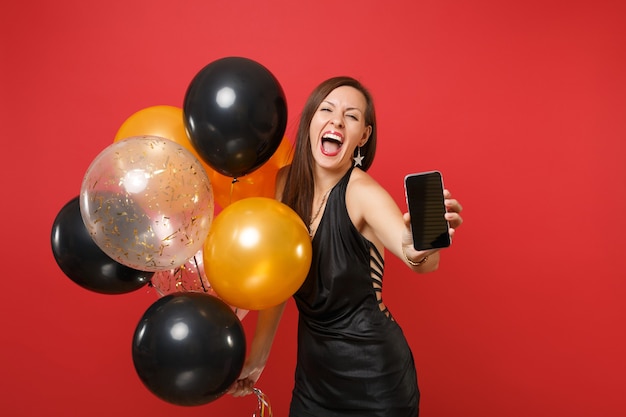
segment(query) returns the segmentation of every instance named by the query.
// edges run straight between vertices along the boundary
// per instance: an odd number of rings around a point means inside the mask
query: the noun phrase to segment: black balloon
[[[183,107],[184,122],[192,145],[204,162],[221,174],[235,178],[248,174],[263,165],[274,153],[282,141],[287,121],[287,104],[282,87],[272,73],[262,65],[252,60],[241,57],[226,57],[208,64],[193,78],[186,92]]]
[[[111,258],[99,248],[90,235],[82,219],[80,210],[79,197],[75,197],[71,200],[60,210],[55,219],[52,227],[51,240],[52,252],[59,267],[72,281],[84,288],[98,293],[109,294],[122,294],[137,290],[149,283],[154,273],[136,270],[121,264]]]
[[[167,295],[154,302],[143,315],[135,330],[132,349],[133,362],[138,375],[146,387],[154,394],[163,400],[176,405],[191,406],[206,404],[222,396],[235,381],[242,370],[246,351],[245,333],[242,324],[230,307],[225,302],[208,294],[184,292]]]

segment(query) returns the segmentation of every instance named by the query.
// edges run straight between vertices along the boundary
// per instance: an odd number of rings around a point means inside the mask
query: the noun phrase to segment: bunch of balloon
[[[220,298],[230,305],[249,310],[261,310],[280,304],[292,296],[302,284],[310,268],[312,253],[311,243],[307,228],[296,212],[286,205],[276,200],[262,197],[250,197],[233,203],[221,211],[216,217],[204,245],[203,254],[206,273],[213,288]]]
[[[252,197],[274,197],[276,175],[280,169],[291,162],[292,143],[284,136],[277,149],[267,162],[251,173],[237,179],[222,174],[215,170],[203,161],[191,143],[183,122],[183,109],[168,105],[158,105],[142,109],[134,113],[125,120],[116,133],[115,142],[133,136],[149,135],[161,137],[174,141],[191,151],[202,164],[206,171],[213,189],[215,203],[223,208],[230,204],[243,198]]]
[[[213,195],[211,185],[205,170],[195,156],[184,147],[173,141],[155,136],[136,136],[117,141],[105,148],[94,160],[89,167],[82,182],[80,197],[80,211],[85,225],[96,244],[110,257],[122,264],[138,270],[151,271],[167,270],[183,264],[200,250],[207,236],[214,214]]]
[[[196,74],[190,83],[185,94],[183,105],[183,121],[191,143],[202,160],[218,173],[231,179],[231,184],[236,184],[236,180],[255,171],[268,161],[279,147],[283,139],[287,121],[287,107],[284,92],[279,82],[269,70],[259,63],[245,57],[226,57],[209,63]]]
[[[207,294],[180,292],[161,297],[151,305],[141,318],[135,330],[132,346],[132,356],[135,369],[140,379],[149,390],[158,397],[170,403],[185,406],[194,406],[206,404],[221,397],[235,381],[242,370],[246,352],[246,341],[243,326],[233,311],[222,300]]]
[[[205,273],[202,251],[201,249],[195,255],[182,265],[176,267],[169,270],[159,271],[155,272],[151,280],[151,285],[160,297],[181,292],[203,293],[220,298],[212,287]],[[247,315],[249,311],[241,308],[230,306],[237,316],[241,321]]]
[[[97,293],[114,295],[132,292],[143,287],[149,283],[154,273],[131,268],[115,261],[99,248],[92,238],[83,221],[80,210],[79,196],[76,196],[64,205],[55,218],[51,234],[51,246],[54,257],[62,272],[75,283],[81,287]]]

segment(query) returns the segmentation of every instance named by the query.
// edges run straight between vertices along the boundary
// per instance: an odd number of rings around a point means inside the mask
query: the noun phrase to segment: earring
[[[357,147],[357,155],[353,157],[355,167],[360,166],[362,166],[362,162],[364,158],[361,154],[360,152],[361,146]]]

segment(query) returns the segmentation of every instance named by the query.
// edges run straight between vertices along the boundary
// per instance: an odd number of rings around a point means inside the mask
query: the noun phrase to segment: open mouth
[[[329,156],[333,156],[337,154],[343,144],[343,137],[339,134],[332,132],[325,132],[321,139],[321,150],[323,154]]]

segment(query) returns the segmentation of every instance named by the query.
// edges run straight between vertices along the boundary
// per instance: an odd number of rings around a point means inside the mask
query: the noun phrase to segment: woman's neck
[[[350,170],[351,166],[346,167],[338,170],[332,170],[323,168],[319,166],[314,166],[314,191],[315,195],[320,195],[324,193],[338,183],[341,178]]]

